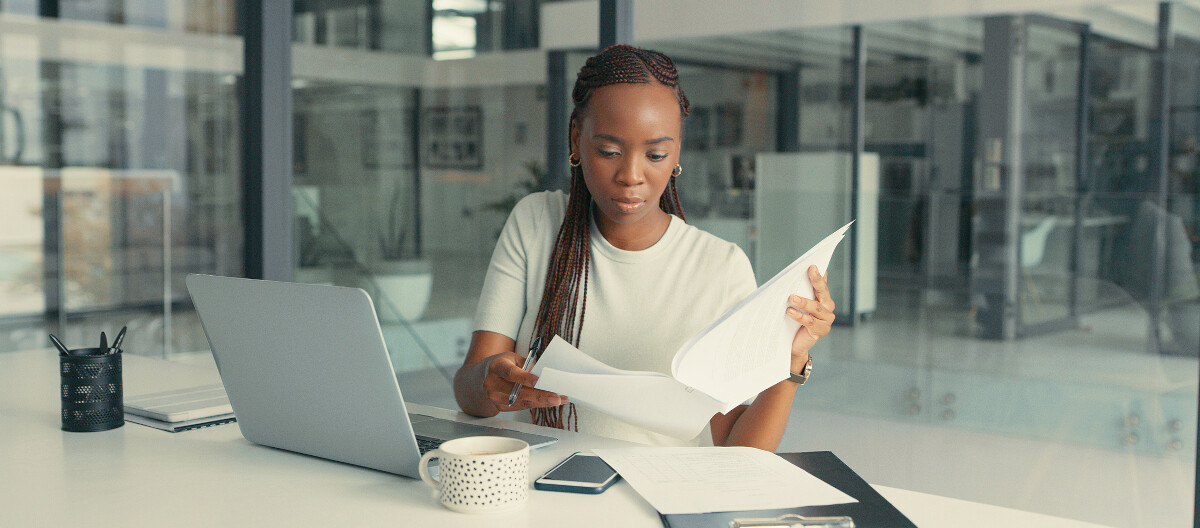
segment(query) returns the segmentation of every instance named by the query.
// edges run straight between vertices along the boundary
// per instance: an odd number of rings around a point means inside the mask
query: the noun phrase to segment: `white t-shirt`
[[[578,348],[583,352],[618,369],[669,373],[675,351],[688,339],[757,288],[750,262],[739,247],[694,227],[673,215],[664,236],[649,248],[629,252],[612,246],[590,221],[591,258],[586,295],[586,309]],[[568,196],[558,191],[535,193],[522,199],[513,209],[500,235],[486,276],[473,328],[499,333],[516,340],[516,353],[525,355],[543,291],[550,255],[566,209]],[[712,445],[708,427],[696,438],[686,441],[662,435],[580,406],[576,406],[579,432],[656,445]],[[529,412],[519,412],[515,417],[528,420]]]

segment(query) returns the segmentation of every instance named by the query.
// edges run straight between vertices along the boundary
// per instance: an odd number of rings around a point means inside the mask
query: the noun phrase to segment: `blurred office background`
[[[799,393],[782,450],[831,449],[876,483],[1122,527],[1192,526],[1195,492],[1200,312],[1200,1],[839,2],[633,0],[620,22],[635,43],[673,55],[693,109],[686,123],[680,195],[689,221],[743,247],[762,281],[839,225],[858,219],[831,268],[840,325],[815,351],[815,377]],[[209,353],[183,284],[186,273],[254,276],[363,287],[374,296],[395,367],[411,400],[453,407],[449,378],[467,351],[470,322],[494,242],[512,204],[527,192],[564,186],[569,86],[583,60],[596,51],[601,13],[598,1],[500,0],[300,0],[262,11],[231,0],[0,0],[0,352],[46,347],[48,331],[74,343],[128,324],[127,352],[189,362]],[[243,67],[251,51],[275,70],[268,74]],[[291,189],[282,208],[270,189]]]

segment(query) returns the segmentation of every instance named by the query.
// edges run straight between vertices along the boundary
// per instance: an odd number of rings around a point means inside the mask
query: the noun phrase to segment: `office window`
[[[193,33],[231,35],[237,35],[235,0],[151,0],[132,2],[112,0],[66,0],[50,1],[28,0],[10,0],[0,5],[0,13],[41,16],[95,24],[103,24],[162,29],[182,33]]]
[[[331,37],[294,38],[293,54],[296,256],[298,281],[362,287],[372,295],[395,368],[420,383],[406,386],[405,395],[418,401],[454,406],[448,378],[466,355],[476,303],[495,242],[509,211],[520,197],[545,188],[545,54],[537,50],[515,50],[455,61],[438,55],[439,17],[467,17],[471,4],[436,2],[384,2],[360,13],[368,18],[361,24],[374,30],[367,41],[406,44],[351,47]],[[296,12],[296,26],[313,17],[328,18],[328,12]],[[398,21],[427,20],[434,24],[418,27],[392,24]],[[480,2],[478,7],[494,10],[511,3]],[[469,43],[462,49],[483,50],[482,44]],[[330,10],[344,9],[336,3],[327,3]],[[433,49],[424,44],[432,35]]]
[[[781,450],[832,449],[873,482],[1117,526],[1184,526],[1192,517],[1200,292],[1197,288],[1197,85],[1197,9],[1190,3],[1172,4],[1166,181],[1155,175],[1154,110],[1157,6],[1129,3],[1050,11],[929,18],[919,14],[863,25],[863,154],[857,183],[858,235],[872,240],[865,248],[843,243],[838,252],[857,251],[858,269],[830,267],[853,276],[854,287],[831,285],[841,310],[853,291],[858,308],[813,351],[820,369],[798,395]],[[851,21],[844,27],[734,33],[644,43],[698,64],[741,64],[771,72],[768,88],[778,119],[767,120],[773,142],[726,155],[757,158],[753,181],[760,187],[773,168],[763,160],[792,155],[805,161],[789,175],[807,190],[787,195],[802,225],[817,225],[841,210],[820,175],[850,187],[850,174],[820,160],[848,156],[856,139],[850,122],[855,92]],[[790,221],[761,207],[772,204],[759,187],[738,188],[737,164],[718,164],[726,196],[737,189],[751,205],[744,217],[755,222],[744,244],[762,280],[771,276],[771,230]],[[684,158],[711,174],[715,139],[703,113],[688,127]],[[708,80],[702,90],[706,99],[747,101],[749,86]],[[681,189],[697,211],[714,211],[712,196]],[[828,230],[790,229],[813,243]],[[866,285],[874,303],[863,303]]]
[[[0,172],[5,230],[0,237],[0,351],[47,346],[46,332],[55,332],[69,344],[82,344],[128,325],[125,347],[130,353],[160,356],[207,349],[207,344],[190,309],[182,276],[194,272],[236,275],[241,273],[240,167],[235,82],[241,60],[233,30],[234,11],[230,2],[144,2],[135,8],[114,2],[59,2],[57,16],[37,16],[36,3],[7,2],[0,11],[0,116]]]

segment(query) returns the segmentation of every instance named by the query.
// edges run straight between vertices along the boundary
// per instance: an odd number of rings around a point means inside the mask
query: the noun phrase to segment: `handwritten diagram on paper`
[[[675,354],[670,376],[660,373],[619,370],[598,361],[556,336],[532,370],[539,378],[537,388],[566,395],[574,402],[657,432],[681,439],[695,438],[714,414],[728,412],[741,403],[788,376],[791,341],[801,325],[785,314],[789,295],[796,294],[810,299],[815,296],[807,271],[812,264],[825,273],[834,251],[851,224],[847,224],[827,237],[685,343]],[[647,412],[647,406],[655,406],[655,412]]]

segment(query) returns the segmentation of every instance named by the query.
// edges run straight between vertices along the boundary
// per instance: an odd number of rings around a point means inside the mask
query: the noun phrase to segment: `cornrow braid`
[[[578,347],[586,309],[586,296],[590,263],[589,216],[592,200],[584,180],[581,166],[571,166],[569,197],[565,215],[549,260],[544,289],[530,339],[540,338],[545,345],[557,334]],[[587,60],[578,75],[572,94],[574,105],[570,120],[575,127],[595,88],[614,84],[656,82],[674,90],[679,101],[681,120],[690,114],[690,105],[679,83],[679,76],[673,61],[662,53],[621,44],[609,47]],[[574,403],[563,406],[531,409],[533,422],[540,425],[578,430],[578,426]],[[660,209],[686,221],[677,193],[676,177],[672,176],[659,202]],[[539,357],[542,350],[533,352]]]
[[[617,44],[607,48],[600,53],[588,59],[578,75],[572,94],[575,107],[570,120],[575,120],[579,111],[586,106],[594,89],[607,85],[624,83],[647,84],[653,81],[674,89],[678,98],[682,117],[690,116],[690,104],[679,84],[679,77],[673,60],[659,52],[635,47],[625,44]]]

